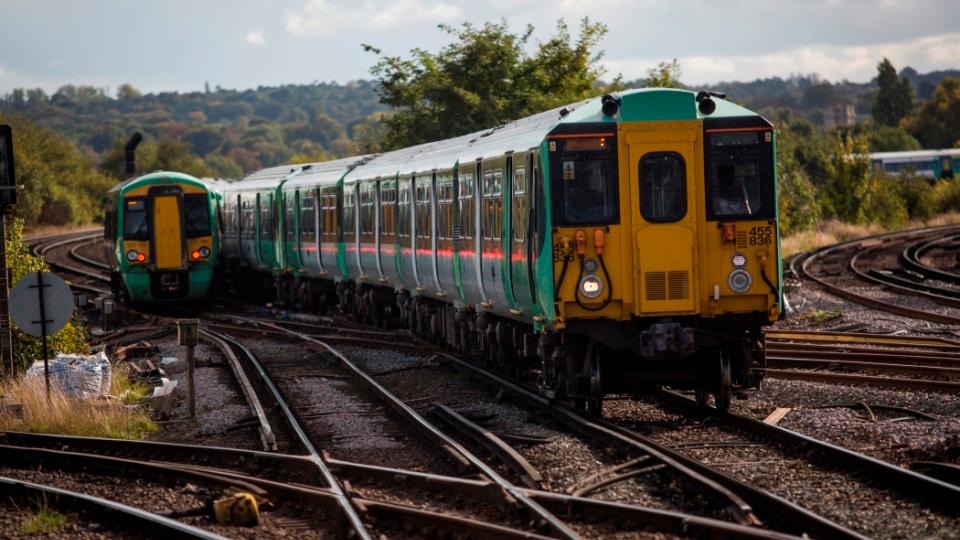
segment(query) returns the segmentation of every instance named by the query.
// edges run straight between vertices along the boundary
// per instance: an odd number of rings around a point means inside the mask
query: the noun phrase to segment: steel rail
[[[860,280],[877,284],[898,292],[909,294],[930,300],[941,305],[955,308],[960,307],[960,292],[915,282],[894,276],[887,276],[873,269],[867,270],[862,269],[859,265],[861,257],[875,252],[882,248],[873,247],[863,250],[855,254],[849,261],[849,267]]]
[[[104,270],[110,271],[111,269],[110,265],[101,261],[96,260],[79,254],[78,249],[87,245],[93,245],[97,243],[97,238],[95,237],[94,239],[83,242],[78,242],[75,246],[70,249],[69,253],[72,258],[87,265]]]
[[[733,500],[742,501],[737,507],[750,516],[755,525],[757,521],[752,509],[757,509],[776,520],[788,523],[804,534],[833,538],[864,539],[862,535],[762,489],[739,480],[671,448],[639,434],[602,421],[598,422],[584,417],[577,411],[554,403],[540,395],[457,357],[446,353],[438,353],[443,359],[459,367],[476,378],[504,390],[528,405],[587,437],[651,456],[665,463],[676,464],[676,468],[706,486],[716,486],[720,493],[729,493]]]
[[[817,357],[884,362],[910,362],[917,365],[950,366],[960,366],[960,355],[956,352],[885,348],[876,348],[842,345],[832,345],[801,343],[774,343],[766,343],[765,350],[768,355],[792,355],[798,357]]]
[[[865,385],[904,390],[915,390],[960,393],[960,382],[925,379],[897,378],[855,374],[831,373],[819,371],[804,371],[767,368],[754,368],[764,372],[766,376],[778,379],[800,380],[857,385]]]
[[[175,464],[186,471],[191,469],[216,475],[235,478],[257,486],[271,494],[281,495],[296,500],[307,500],[334,510],[338,508],[334,495],[327,488],[279,482],[222,468],[231,467],[259,473],[274,472],[310,482],[324,482],[309,457],[242,449],[144,441],[129,441],[103,438],[11,432],[0,432],[0,441],[17,444],[29,449],[50,447],[67,448],[84,453],[135,455],[141,459],[158,460],[161,465]],[[588,515],[605,519],[628,518],[655,527],[660,531],[706,538],[759,538],[770,539],[793,538],[773,531],[741,526],[723,521],[633,505],[611,505],[603,501],[574,497],[534,490],[523,490],[532,497],[565,513],[573,509]],[[329,458],[326,462],[332,471],[355,482],[378,480],[388,482],[406,482],[426,491],[439,487],[456,491],[462,495],[502,503],[502,492],[499,486],[488,480],[477,480],[357,463]]]
[[[304,334],[264,321],[256,321],[257,323],[271,328],[283,330],[316,347],[319,352],[328,353],[338,359],[340,364],[366,385],[390,407],[419,431],[430,434],[430,438],[442,442],[441,446],[452,448],[464,457],[471,466],[492,480],[550,528],[560,538],[576,539],[580,536],[559,519],[527,496],[516,486],[504,478],[492,468],[459,443],[438,429],[424,418],[416,411],[394,395],[340,352],[329,345]],[[255,319],[237,318],[249,322]]]
[[[870,482],[883,485],[890,489],[942,507],[955,515],[960,513],[955,501],[960,500],[960,487],[940,480],[916,473],[885,461],[775,425],[752,418],[710,408],[710,413],[733,428],[753,436],[782,443],[786,451],[808,455],[812,453],[821,455],[830,466],[844,472],[854,469]],[[658,394],[662,399],[682,407],[688,414],[703,414],[701,406],[693,399],[671,392],[663,391]]]
[[[109,517],[114,520],[118,519],[141,530],[144,534],[157,538],[192,538],[208,540],[224,540],[223,536],[168,518],[144,510],[106,499],[50,486],[4,477],[0,477],[0,492],[9,497],[26,498],[33,500],[43,500],[54,506],[65,504],[80,508],[86,512]]]
[[[772,355],[768,353],[766,359],[768,368],[789,367],[796,367],[812,369],[824,366],[835,367],[845,367],[896,374],[928,376],[956,377],[960,376],[960,368],[954,367],[903,364],[842,358],[842,352],[835,356],[819,355],[805,358],[789,355]]]
[[[258,424],[258,430],[262,447],[266,451],[278,451],[276,438],[265,410],[238,358],[229,345],[224,340],[203,329],[199,332],[203,338],[215,346],[224,356],[239,385],[252,414],[256,417]]]
[[[431,403],[439,415],[453,427],[500,458],[502,462],[515,470],[529,487],[536,488],[541,488],[542,476],[538,470],[534,467],[517,451],[493,433],[469,420],[445,405],[438,403]]]
[[[304,448],[324,479],[329,488],[335,496],[343,514],[347,519],[353,532],[364,540],[371,540],[371,536],[362,521],[357,510],[339,482],[325,463],[325,459],[314,445],[310,438],[289,406],[278,388],[266,372],[256,355],[241,343],[228,336],[208,332],[241,351],[246,358],[247,362],[257,375],[269,392],[299,444]]]
[[[850,301],[885,311],[918,319],[948,324],[960,324],[960,318],[907,307],[865,296],[849,291],[833,284],[812,272],[810,268],[812,263],[825,257],[851,250],[870,248],[883,243],[894,243],[924,237],[933,234],[941,234],[960,230],[957,226],[918,229],[899,233],[854,240],[815,250],[803,256],[800,265],[801,275],[817,283],[832,294]]]
[[[35,254],[46,258],[46,254],[53,249],[74,243],[87,241],[98,236],[100,233],[96,234],[71,238],[43,244],[35,250]],[[76,274],[80,275],[104,282],[110,282],[109,276],[72,265],[61,262],[52,262],[48,261],[49,264]]]
[[[920,348],[922,347],[960,350],[960,340],[887,334],[860,333],[854,332],[819,331],[780,329],[763,331],[765,339],[781,341],[786,340],[796,340],[820,342],[828,342],[834,344],[857,344],[899,346]]]
[[[947,235],[940,238],[936,238],[932,240],[916,242],[909,245],[904,248],[900,255],[901,264],[911,270],[919,273],[929,278],[956,284],[960,284],[960,274],[952,272],[923,263],[921,257],[928,251],[932,250],[939,244],[960,239],[960,235]]]

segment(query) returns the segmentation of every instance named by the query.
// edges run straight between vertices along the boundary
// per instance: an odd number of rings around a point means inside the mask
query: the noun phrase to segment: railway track
[[[90,243],[102,236],[102,231],[97,231],[84,230],[76,232],[67,233],[44,237],[33,237],[28,242],[34,255],[44,257],[51,268],[65,274],[77,277],[81,280],[73,279],[68,283],[73,290],[99,296],[108,295],[112,292],[101,284],[109,285],[110,277],[102,272],[109,268],[103,263],[86,258],[75,258],[74,253],[78,246],[86,243]]]
[[[813,281],[832,294],[850,301],[895,314],[922,320],[951,325],[960,325],[960,312],[956,309],[927,309],[909,305],[902,299],[911,297],[924,299],[949,308],[960,308],[960,292],[940,286],[896,275],[892,272],[870,266],[866,259],[884,252],[895,249],[903,250],[905,245],[925,244],[960,234],[960,225],[918,229],[854,240],[815,250],[793,258],[789,264],[793,274]],[[900,294],[898,298],[884,299],[874,293],[855,290],[853,283],[843,283],[843,277],[845,273],[859,281],[881,286],[885,290]],[[836,280],[830,279],[830,276],[841,276]]]
[[[181,462],[186,469],[247,483],[265,492],[298,494],[343,522],[345,529],[362,538],[397,524],[427,526],[482,537],[580,537],[584,521],[593,520],[608,524],[640,523],[643,530],[699,537],[783,538],[792,534],[819,537],[862,538],[857,532],[693,458],[699,449],[766,444],[800,448],[836,461],[861,475],[873,475],[888,480],[887,488],[933,504],[960,493],[945,482],[927,485],[928,477],[914,473],[905,480],[879,462],[869,467],[850,451],[823,449],[815,439],[801,442],[781,433],[773,434],[724,415],[724,422],[751,440],[665,445],[632,429],[584,417],[459,358],[446,355],[404,332],[385,332],[338,320],[270,321],[255,318],[219,317],[205,321],[206,339],[234,358],[231,366],[256,419],[263,449],[276,449],[275,435],[283,430],[307,456],[222,449],[188,451],[121,442],[152,460]],[[585,483],[571,494],[543,488],[538,471],[503,437],[441,402],[423,404],[444,423],[444,430],[392,393],[380,381],[383,373],[366,373],[337,347],[365,347],[428,355],[497,387],[519,402],[584,437],[621,450],[636,462]],[[465,470],[435,472],[337,459],[322,451],[303,425],[302,411],[296,411],[272,377],[286,369],[317,367],[260,361],[243,340],[274,338],[291,337],[329,359],[400,419]],[[770,376],[789,368],[833,365],[915,377],[916,384],[947,383],[955,373],[959,343],[947,340],[878,336],[804,335],[770,332],[767,337]],[[587,496],[607,485],[667,468],[712,501],[723,501],[733,522],[631,504],[610,502]],[[400,479],[403,485],[445,497],[476,497],[511,514],[501,525],[433,507],[417,508],[383,495],[382,485]],[[104,454],[122,451],[103,442],[74,440],[66,443],[34,440],[30,444],[68,444],[73,451],[89,447]],[[48,254],[71,244],[63,238],[42,245]],[[482,448],[499,463],[493,467],[470,450]],[[86,238],[74,241],[70,251],[77,255]],[[0,434],[1,441],[26,434]],[[281,409],[283,420],[267,413]],[[920,388],[900,381],[900,388]],[[96,267],[81,257],[78,263]],[[279,479],[264,479],[276,472]]]
[[[960,341],[950,339],[840,332],[818,332],[774,330],[765,333],[766,375],[775,378],[846,384],[860,384],[895,389],[960,393]]]

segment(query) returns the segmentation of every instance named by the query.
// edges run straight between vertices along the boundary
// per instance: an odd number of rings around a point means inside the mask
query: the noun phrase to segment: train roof
[[[880,152],[868,154],[871,160],[894,161],[912,161],[931,160],[943,156],[960,157],[960,148],[952,148],[950,149],[928,150],[907,151],[887,152]]]
[[[119,192],[123,192],[138,186],[159,180],[170,180],[183,181],[205,186],[209,189],[212,184],[208,181],[199,179],[193,176],[182,173],[169,171],[155,171],[150,173],[129,179],[116,185],[108,191],[108,193]]]
[[[297,174],[284,183],[284,188],[308,185],[324,185],[337,183],[353,168],[367,162],[375,157],[374,155],[364,155],[362,156],[350,157],[307,165]]]

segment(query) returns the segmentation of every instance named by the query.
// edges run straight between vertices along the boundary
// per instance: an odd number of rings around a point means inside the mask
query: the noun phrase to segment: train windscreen
[[[194,238],[208,236],[211,234],[209,206],[206,194],[191,194],[184,197],[186,218],[186,234],[188,238]]]
[[[144,197],[126,198],[124,209],[124,217],[123,238],[126,240],[137,240],[141,241],[150,239],[149,222],[147,218],[146,205],[146,201]]]
[[[725,132],[709,134],[707,140],[706,163],[707,189],[709,201],[707,218],[721,220],[754,219],[769,219],[775,216],[774,197],[773,158],[772,136],[771,131]]]
[[[599,225],[616,223],[618,219],[618,191],[614,151],[616,147],[611,136],[587,136],[551,141],[550,145],[552,150],[559,146],[559,159],[554,158],[554,184],[558,189],[558,223],[565,225]]]

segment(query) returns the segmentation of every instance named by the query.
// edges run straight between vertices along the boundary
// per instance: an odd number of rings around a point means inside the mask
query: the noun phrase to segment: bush
[[[936,183],[933,188],[933,199],[936,209],[940,212],[947,212],[960,210],[960,178],[955,178],[948,180],[943,180]]]
[[[7,252],[7,259],[14,284],[28,272],[48,271],[49,268],[43,258],[32,256],[23,238],[23,220],[16,218],[8,229]],[[84,354],[89,354],[86,332],[81,322],[76,317],[62,329],[48,338],[48,349],[51,354],[58,352]],[[30,336],[22,332],[16,325],[12,325],[14,363],[20,369],[25,369],[31,362],[41,358],[42,343],[40,338]]]
[[[908,219],[908,214],[905,202],[901,195],[898,181],[884,174],[874,174],[868,178],[864,197],[862,201],[862,213],[866,223],[875,223],[891,228],[901,227]]]
[[[937,212],[937,208],[934,196],[934,189],[930,181],[925,178],[917,176],[902,177],[898,180],[899,194],[905,205],[907,212],[911,219],[922,220],[926,220],[932,218]]]

